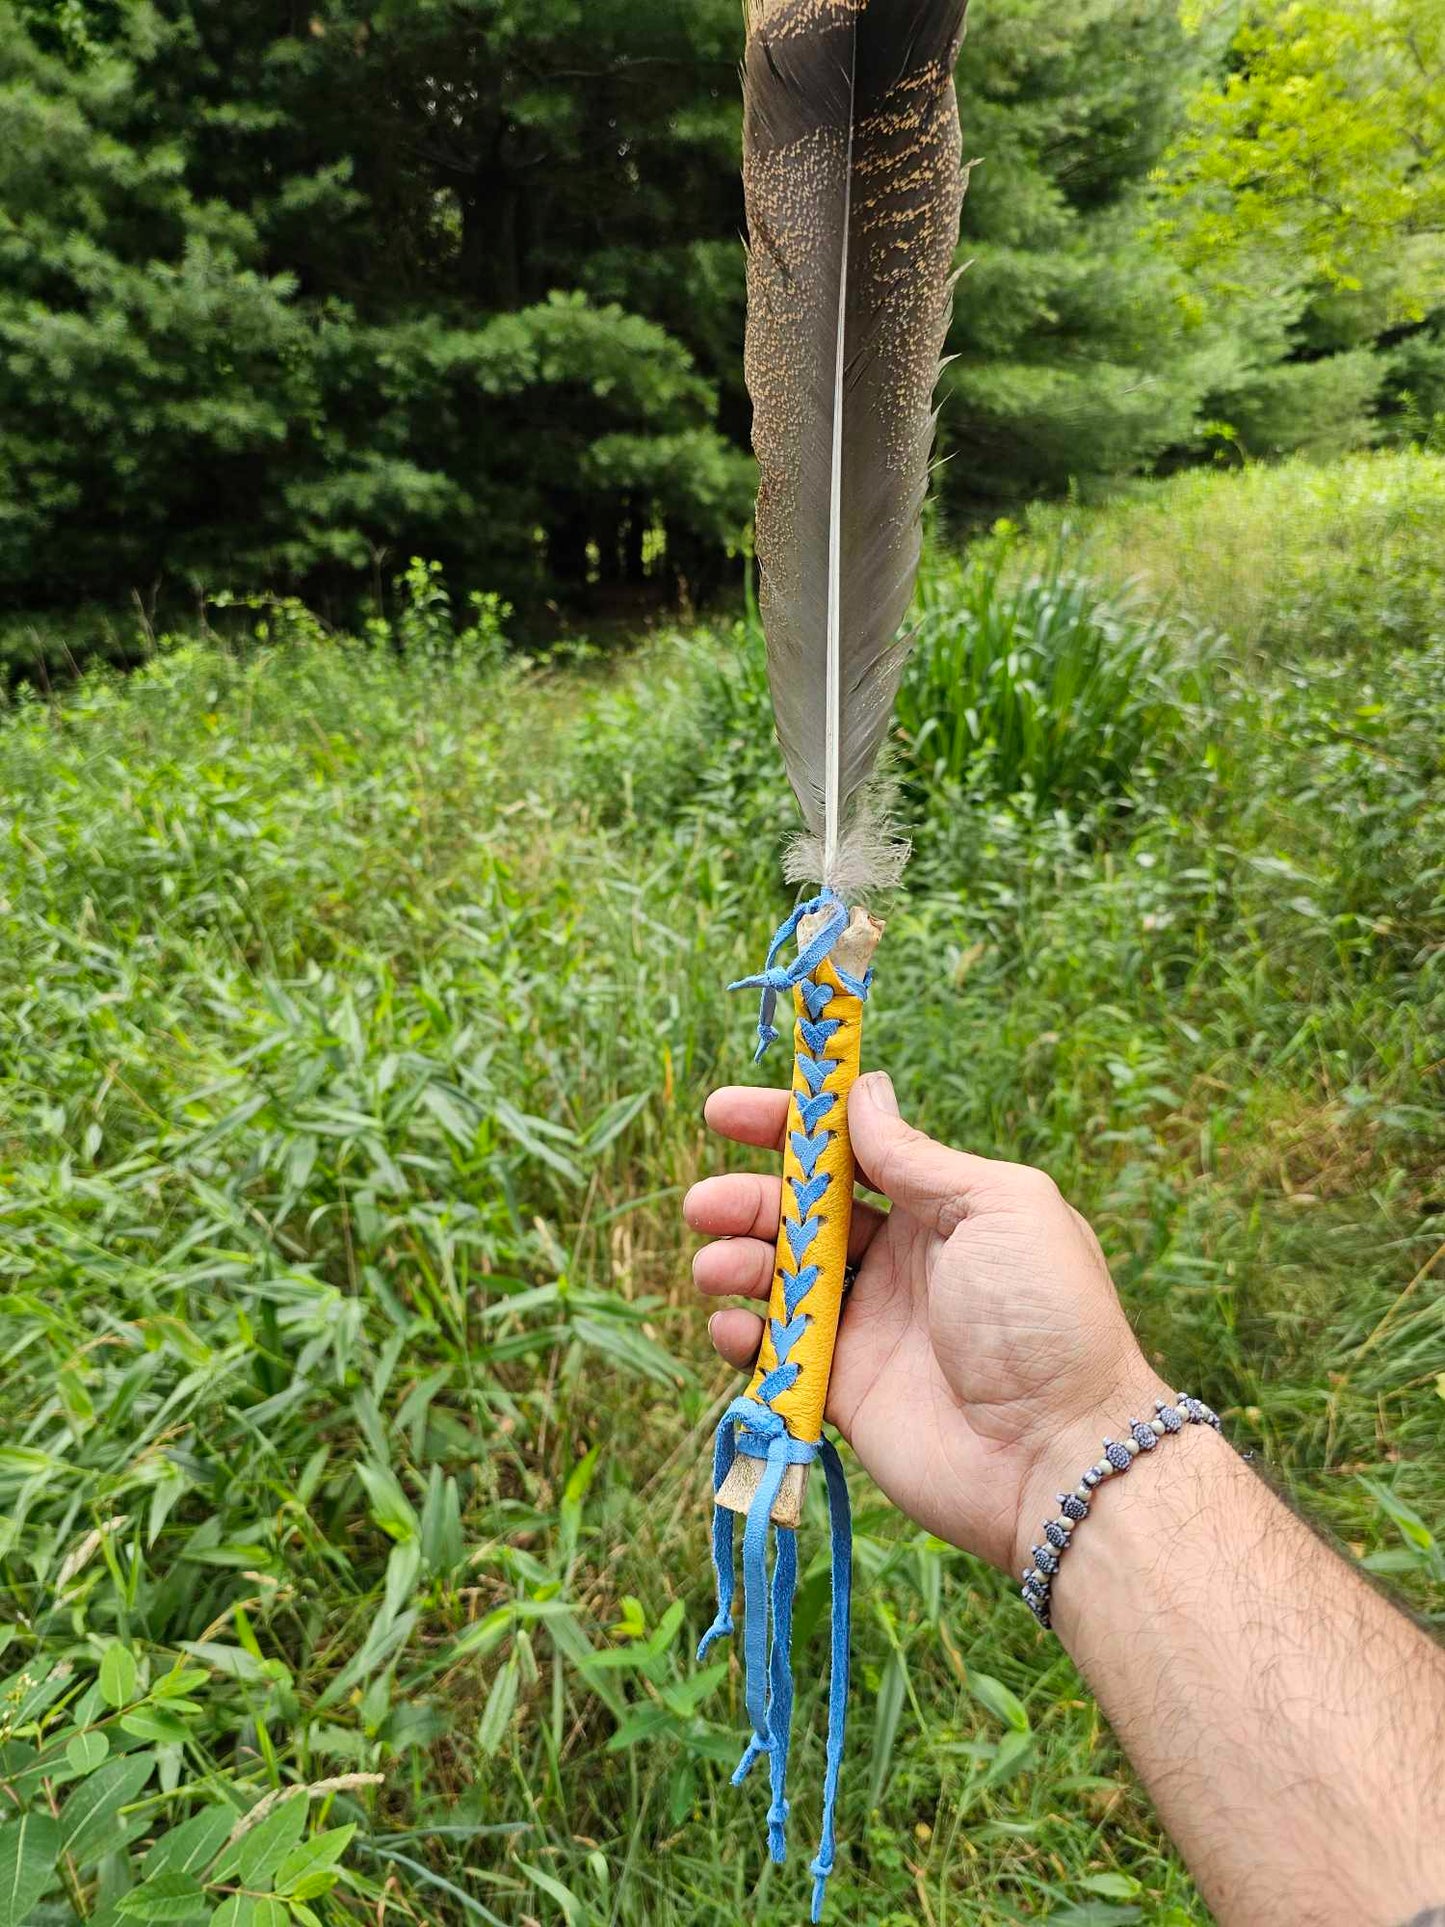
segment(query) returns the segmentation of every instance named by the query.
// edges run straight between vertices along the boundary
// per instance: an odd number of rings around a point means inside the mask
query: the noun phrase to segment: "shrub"
[[[908,783],[927,789],[949,784],[1004,797],[1030,790],[1041,803],[1068,804],[1124,793],[1148,744],[1176,727],[1180,712],[1175,686],[1178,627],[1147,608],[1133,590],[1110,590],[1064,563],[1059,550],[1024,576],[1010,575],[1006,540],[970,563],[937,561],[922,574],[918,598],[918,638],[896,706],[902,770]]]

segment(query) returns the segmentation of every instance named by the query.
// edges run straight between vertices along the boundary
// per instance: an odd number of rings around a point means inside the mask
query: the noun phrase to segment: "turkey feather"
[[[884,879],[865,794],[883,743],[907,647],[899,632],[914,586],[935,416],[933,397],[950,309],[951,274],[964,181],[952,72],[962,34],[965,0],[751,0],[744,78],[743,174],[749,234],[746,372],[760,476],[755,527],[761,606],[778,736],[807,830],[800,873],[848,895]]]

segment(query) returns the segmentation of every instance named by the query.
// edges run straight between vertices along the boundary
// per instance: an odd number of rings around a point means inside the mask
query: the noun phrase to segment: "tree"
[[[1201,86],[1160,173],[1160,234],[1203,297],[1255,320],[1274,317],[1261,353],[1213,399],[1259,453],[1304,445],[1324,451],[1375,432],[1374,409],[1405,418],[1408,433],[1445,408],[1445,169],[1445,0],[1249,0],[1238,21],[1223,70]]]
[[[29,606],[209,587],[302,589],[342,613],[414,553],[440,560],[458,589],[495,588],[521,607],[710,586],[723,578],[750,511],[749,409],[743,387],[738,0],[316,0],[306,7],[236,6],[229,0],[0,0],[0,61],[0,604]],[[1409,426],[1445,400],[1445,348],[1425,317],[1438,281],[1439,195],[1423,161],[1440,128],[1438,0],[1252,0],[1238,32],[1186,32],[1172,0],[977,0],[958,80],[971,183],[942,420],[945,506],[963,523],[1020,497],[1199,457],[1218,421],[1249,449],[1336,445],[1375,431],[1382,406]]]
[[[0,26],[0,217],[9,267],[0,308],[0,583],[14,602],[112,594],[160,578],[297,584],[344,596],[414,549],[439,557],[460,577],[525,598],[643,573],[650,550],[668,576],[704,577],[747,520],[750,464],[716,426],[717,396],[679,336],[614,300],[589,300],[584,267],[606,237],[596,290],[625,300],[633,290],[615,257],[654,220],[664,180],[686,191],[712,135],[681,126],[677,107],[698,89],[682,43],[650,35],[661,74],[634,71],[635,9],[480,0],[443,8],[413,3],[376,14],[324,6],[288,35],[260,11],[187,0],[87,14],[70,0]],[[673,263],[667,301],[685,321],[685,264]],[[699,177],[685,219],[697,225],[706,183]],[[720,222],[736,190],[712,183]]]
[[[1146,467],[1163,449],[1188,439],[1220,352],[1218,341],[1187,307],[1185,277],[1145,232],[1147,181],[1204,72],[1204,51],[1181,30],[1173,0],[1095,0],[1081,8],[1059,8],[1049,0],[992,0],[972,17],[958,74],[966,156],[976,156],[963,212],[964,257],[970,263],[957,292],[943,415],[947,499],[963,513],[988,511],[1000,501]]]

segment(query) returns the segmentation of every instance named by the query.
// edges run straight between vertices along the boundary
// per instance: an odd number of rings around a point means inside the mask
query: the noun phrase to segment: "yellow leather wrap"
[[[808,1316],[808,1326],[789,1348],[788,1361],[801,1367],[796,1380],[770,1401],[796,1439],[815,1442],[820,1436],[843,1293],[854,1185],[854,1164],[847,1128],[847,1095],[859,1072],[863,1003],[847,992],[828,962],[818,965],[814,979],[834,992],[824,1014],[841,1025],[828,1041],[824,1055],[837,1063],[819,1088],[838,1097],[822,1124],[830,1138],[814,1168],[814,1177],[825,1171],[831,1179],[819,1205],[808,1215],[821,1223],[806,1253],[806,1262],[818,1266],[819,1277],[797,1308]],[[798,1105],[813,1095],[797,1062],[806,1049],[802,1031],[797,1027],[794,1040],[794,1068],[783,1169],[783,1222],[780,1226],[767,1324],[749,1394],[756,1398],[763,1379],[778,1363],[772,1337],[772,1321],[787,1324],[782,1273],[799,1269],[786,1235],[786,1220],[798,1218],[793,1182],[807,1180],[792,1143],[793,1134],[805,1131]],[[801,987],[793,992],[798,1023],[808,1016]]]

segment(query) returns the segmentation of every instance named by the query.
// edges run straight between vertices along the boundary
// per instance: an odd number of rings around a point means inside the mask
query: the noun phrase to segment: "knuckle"
[[[1036,1167],[1025,1165],[1011,1166],[1010,1187],[1019,1201],[1036,1210],[1055,1209],[1063,1206],[1064,1202],[1057,1183],[1048,1173]]]
[[[874,1154],[873,1161],[877,1176],[882,1180],[896,1180],[905,1178],[917,1170],[922,1150],[930,1141],[911,1125],[898,1124]]]

